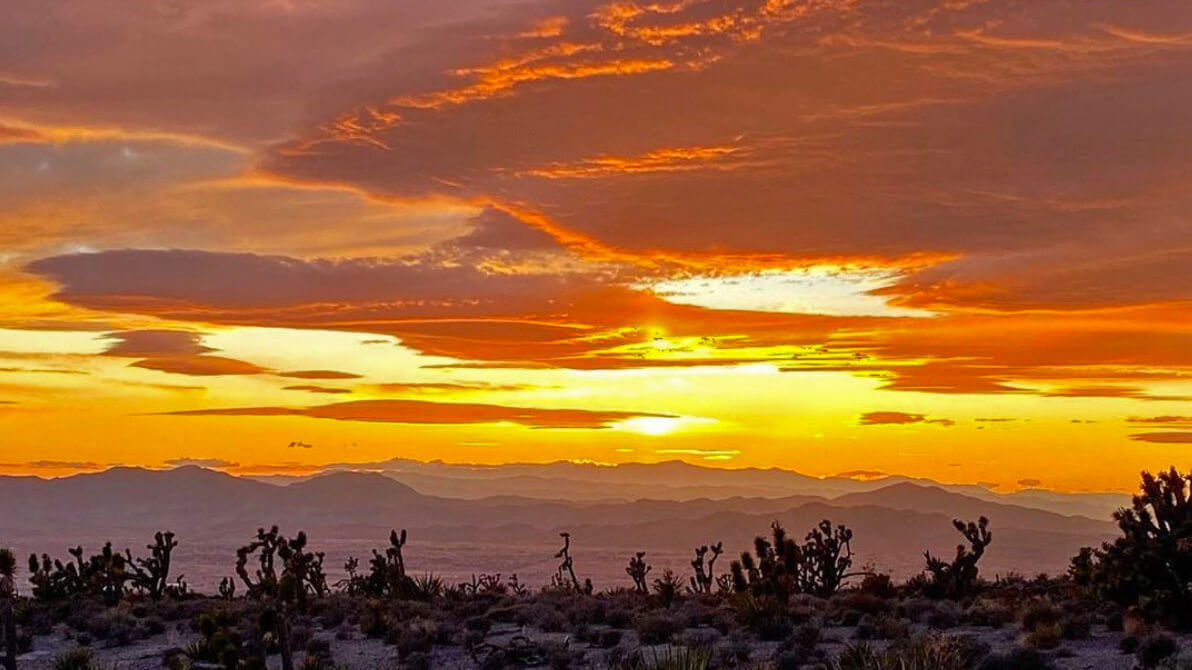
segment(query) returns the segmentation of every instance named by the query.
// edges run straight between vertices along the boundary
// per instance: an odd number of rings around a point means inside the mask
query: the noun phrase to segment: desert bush
[[[672,637],[684,629],[683,623],[675,616],[665,613],[652,613],[639,616],[634,622],[634,629],[641,643],[651,645],[662,644],[670,641]]]
[[[857,639],[868,640],[878,639],[885,640],[897,640],[909,637],[910,633],[910,626],[908,622],[885,614],[876,616],[865,615],[857,626],[856,635]]]
[[[670,569],[665,569],[660,577],[653,580],[652,592],[663,607],[669,607],[675,600],[681,592],[682,582],[680,578]]]
[[[895,597],[897,591],[893,584],[893,580],[889,574],[871,572],[865,575],[859,587],[861,593],[883,599],[889,599]]]
[[[627,670],[708,670],[712,667],[712,653],[708,650],[677,647],[663,650],[642,650],[639,660],[631,665],[621,666]]]
[[[979,626],[987,626],[991,628],[1000,628],[1013,621],[1015,617],[1013,610],[1004,604],[995,600],[979,598],[962,614],[962,621],[970,625]]]
[[[95,661],[91,649],[84,647],[79,647],[59,655],[54,659],[53,664],[54,670],[99,670],[99,667]]]
[[[1156,668],[1161,661],[1175,655],[1179,650],[1179,645],[1170,635],[1160,633],[1149,636],[1141,640],[1136,653],[1137,660],[1142,668]]]
[[[1042,627],[1055,626],[1059,624],[1063,616],[1063,612],[1048,600],[1034,600],[1029,603],[1023,611],[1022,618],[1022,629],[1027,632],[1032,632]]]
[[[882,651],[866,642],[862,642],[846,647],[839,657],[827,663],[828,670],[968,670],[972,667],[970,659],[967,659],[960,645],[950,638],[941,636],[927,636],[914,639],[905,644]]]
[[[1041,654],[1037,650],[1020,648],[1003,654],[994,654],[987,657],[977,666],[978,670],[1054,670],[1054,666]]]
[[[793,628],[793,623],[782,603],[772,598],[765,597],[757,598],[751,596],[744,600],[740,609],[739,615],[741,623],[760,638],[766,641],[779,641],[789,636]]]
[[[1089,615],[1073,613],[1069,613],[1064,615],[1060,622],[1062,638],[1069,640],[1075,640],[1089,638],[1092,628],[1092,621]]]
[[[1023,640],[1024,646],[1030,649],[1037,649],[1046,650],[1058,648],[1063,638],[1063,632],[1062,628],[1058,622],[1054,623],[1039,624],[1026,634]]]

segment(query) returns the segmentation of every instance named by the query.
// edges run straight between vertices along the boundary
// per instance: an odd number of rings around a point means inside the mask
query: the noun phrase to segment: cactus
[[[845,580],[858,574],[849,572],[852,563],[851,530],[842,525],[833,527],[830,521],[824,520],[808,533],[802,546],[787,536],[785,529],[775,520],[771,525],[772,541],[760,536],[755,539],[755,555],[743,551],[740,561],[733,561],[730,566],[733,591],[740,593],[750,593],[756,596],[772,596],[784,602],[793,594],[804,593],[828,598],[838,590]]]
[[[0,547],[0,615],[5,650],[4,663],[5,670],[16,670],[17,650],[18,643],[17,639],[16,618],[14,612],[14,603],[16,596],[15,580],[17,565],[16,557],[10,549]]]
[[[953,525],[965,538],[970,546],[966,548],[963,544],[958,545],[956,555],[950,563],[935,557],[928,550],[924,553],[926,560],[926,569],[932,576],[927,591],[932,596],[959,599],[969,593],[977,583],[978,575],[978,563],[992,539],[992,534],[988,529],[988,519],[982,515],[976,523],[953,519]]]
[[[695,594],[703,593],[708,594],[712,593],[712,587],[715,579],[714,574],[714,563],[723,552],[723,542],[718,542],[713,545],[704,545],[695,549],[695,558],[690,562],[696,574],[690,578],[689,590]],[[705,558],[710,551],[711,557]]]
[[[634,584],[634,590],[638,593],[643,595],[648,593],[648,587],[646,579],[648,573],[652,570],[652,566],[646,563],[644,559],[646,552],[642,551],[637,553],[629,559],[628,566],[625,568],[626,572],[631,578]]]

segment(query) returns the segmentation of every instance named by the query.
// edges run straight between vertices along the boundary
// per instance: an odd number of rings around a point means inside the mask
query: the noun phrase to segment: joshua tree
[[[695,557],[691,564],[696,574],[690,578],[690,590],[694,593],[712,593],[712,588],[715,581],[714,572],[714,563],[723,552],[722,541],[712,545],[704,545],[695,549]],[[712,556],[707,557],[710,551]]]
[[[830,521],[824,520],[808,533],[803,546],[787,537],[785,529],[776,521],[771,524],[773,542],[759,536],[755,540],[755,556],[744,551],[740,560],[730,564],[733,590],[761,596],[773,596],[784,602],[794,593],[806,593],[824,597],[833,595],[847,578],[861,574],[848,572],[852,564],[851,530],[842,525],[833,527]]]
[[[1192,473],[1184,474],[1173,468],[1154,476],[1148,472],[1141,473],[1140,493],[1134,496],[1130,508],[1119,510],[1113,515],[1123,535],[1098,549],[1084,549],[1073,561],[1072,575],[1079,581],[1085,581],[1105,596],[1123,605],[1140,605],[1144,614],[1181,629],[1192,627],[1192,514]]]
[[[824,520],[807,534],[803,550],[804,560],[806,564],[805,580],[802,586],[804,591],[823,597],[836,593],[847,578],[863,574],[848,572],[852,565],[851,541],[853,534],[851,530],[842,525],[833,527],[830,521]]]
[[[370,565],[370,574],[361,583],[363,591],[375,597],[404,598],[412,598],[419,594],[415,581],[407,575],[403,552],[407,539],[406,529],[400,531],[392,530],[389,538],[390,544],[383,554],[374,550]],[[354,573],[349,570],[349,576]]]
[[[590,579],[586,579],[582,587],[574,571],[572,558],[570,554],[570,533],[563,531],[560,535],[564,541],[564,546],[555,554],[555,558],[562,559],[556,574],[552,579],[552,587],[563,590],[571,590],[576,593],[582,593],[591,594],[593,587]]]
[[[169,531],[155,533],[154,544],[146,545],[150,552],[150,558],[133,558],[130,551],[126,550],[126,563],[133,571],[133,583],[135,587],[144,591],[154,600],[158,600],[171,591],[177,595],[182,595],[186,588],[181,576],[173,586],[168,582],[172,551],[178,544],[173,533]]]
[[[117,604],[123,597],[126,583],[134,577],[129,573],[127,556],[113,550],[110,542],[105,544],[100,553],[84,559],[84,549],[80,546],[67,550],[74,560],[66,563],[44,554],[40,558],[31,554],[29,561],[30,581],[33,585],[33,594],[37,599],[50,600],[81,594],[100,595],[108,606]]]
[[[643,595],[648,593],[648,587],[646,579],[648,573],[652,570],[652,566],[646,563],[644,559],[646,552],[642,551],[637,553],[629,559],[629,563],[625,570],[634,582],[634,590],[638,593]]]
[[[932,577],[930,592],[938,597],[960,598],[967,594],[976,585],[978,576],[978,563],[992,539],[992,533],[988,529],[988,519],[982,515],[976,523],[953,519],[953,525],[965,538],[970,546],[958,545],[955,558],[949,563],[935,557],[929,551],[925,552],[926,566]]]
[[[293,607],[305,612],[308,592],[320,597],[326,593],[326,579],[322,569],[323,554],[306,552],[307,536],[301,531],[292,540],[282,536],[276,525],[269,530],[258,529],[256,538],[237,551],[236,571],[251,596],[263,599],[269,604],[262,618],[262,626],[276,631],[283,670],[293,670],[290,628],[290,615]],[[256,553],[258,568],[253,576],[249,574],[247,566],[250,557]]]
[[[16,619],[14,614],[16,558],[12,551],[6,548],[0,548],[0,619],[2,619],[5,648],[4,666],[5,670],[16,670],[17,648]]]
[[[235,580],[230,577],[223,577],[219,583],[218,590],[220,597],[226,600],[232,600],[235,596]]]

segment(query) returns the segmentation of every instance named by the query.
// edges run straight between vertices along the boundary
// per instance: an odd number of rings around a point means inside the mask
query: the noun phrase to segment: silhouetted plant
[[[0,548],[0,621],[2,625],[3,638],[5,651],[4,662],[5,670],[16,670],[16,664],[18,643],[14,603],[16,596],[15,580],[17,564],[16,557],[9,548]]]
[[[958,545],[955,557],[950,563],[935,557],[928,550],[924,553],[926,560],[926,569],[932,577],[925,590],[929,596],[959,599],[970,593],[977,583],[978,577],[978,563],[992,540],[992,533],[988,529],[988,519],[982,515],[976,523],[954,519],[953,526],[968,540],[969,546]]]
[[[570,551],[571,544],[570,533],[563,531],[560,535],[564,541],[564,546],[555,554],[555,558],[562,559],[556,573],[552,578],[551,588],[555,590],[589,594],[593,593],[593,586],[590,579],[585,579],[582,586],[575,573],[573,561]]]
[[[151,555],[147,558],[133,558],[130,551],[126,550],[126,565],[133,571],[132,582],[135,588],[140,589],[156,601],[167,595],[178,597],[185,595],[188,589],[183,577],[179,576],[173,584],[169,582],[172,550],[178,546],[174,533],[168,531],[155,533],[154,544],[147,545]]]
[[[690,590],[694,593],[712,593],[715,580],[714,569],[715,560],[723,553],[723,542],[718,542],[712,546],[704,545],[695,549],[695,558],[690,562],[695,572],[694,576],[690,577]]]
[[[359,573],[359,559],[353,556],[349,556],[342,567],[347,576],[336,583],[335,586],[342,591],[351,596],[359,595],[365,593],[367,589],[366,578]]]
[[[79,647],[56,656],[53,662],[53,666],[55,670],[98,670],[98,667],[94,660],[93,654],[89,648],[85,647]]]
[[[743,552],[739,561],[733,561],[730,567],[734,591],[759,596],[773,596],[785,602],[792,594],[803,593],[824,597],[834,594],[846,579],[861,574],[848,572],[852,564],[851,530],[842,525],[833,527],[830,521],[824,520],[807,534],[804,544],[800,545],[786,535],[785,529],[776,521],[771,524],[772,541],[760,536],[754,539],[755,553]]]
[[[507,587],[510,593],[517,596],[524,596],[528,595],[529,591],[528,587],[520,581],[517,574],[512,574],[507,581]]]
[[[221,609],[199,615],[198,626],[200,637],[188,645],[185,651],[187,656],[196,661],[218,664],[227,670],[265,670],[265,650],[262,645],[249,643],[237,629],[235,616]]]
[[[407,575],[404,559],[403,549],[407,541],[407,532],[404,528],[400,532],[392,530],[389,538],[390,544],[383,553],[374,550],[370,565],[370,572],[364,583],[364,592],[370,596],[382,598],[414,598],[420,595],[414,580]]]
[[[290,620],[291,610],[295,607],[300,611],[306,611],[308,593],[321,597],[326,594],[326,578],[322,568],[324,554],[306,552],[307,536],[301,531],[292,539],[281,536],[277,525],[268,530],[258,529],[256,538],[237,551],[236,572],[246,587],[250,596],[265,600],[267,605],[261,626],[276,630],[283,670],[292,670],[291,625]],[[247,567],[249,560],[255,553],[258,566],[254,575],[250,575]]]
[[[670,568],[664,570],[660,578],[653,579],[653,592],[662,606],[667,608],[678,597],[682,584],[681,580]]]
[[[629,561],[626,572],[631,578],[634,584],[634,591],[641,594],[648,594],[648,587],[646,579],[648,574],[652,569],[652,566],[646,563],[644,559],[646,552],[637,552]]]
[[[1113,516],[1123,535],[1098,549],[1085,548],[1073,559],[1069,574],[1077,584],[1088,584],[1101,595],[1123,605],[1137,605],[1144,615],[1180,628],[1192,627],[1192,594],[1189,590],[1192,573],[1192,473],[1182,474],[1174,468],[1155,476],[1146,471],[1141,474],[1140,494],[1134,495],[1130,509],[1119,509]]]
[[[44,554],[40,558],[31,554],[29,561],[30,577],[34,597],[43,600],[54,600],[82,594],[100,595],[107,605],[114,605],[122,599],[126,583],[133,578],[128,571],[126,557],[114,551],[109,541],[100,552],[84,560],[84,549],[80,546],[67,550],[74,560],[66,563]]]
[[[218,594],[222,599],[229,600],[234,599],[236,587],[234,578],[229,577],[222,577],[218,587]]]
[[[460,583],[458,587],[460,593],[466,596],[489,595],[505,595],[508,591],[506,584],[501,581],[502,575],[482,573],[478,576],[473,574],[470,581]],[[433,578],[429,574],[426,578]],[[439,582],[441,591],[441,579]]]

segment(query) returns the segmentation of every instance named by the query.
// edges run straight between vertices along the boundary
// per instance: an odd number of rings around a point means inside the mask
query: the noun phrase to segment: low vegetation
[[[654,571],[643,551],[628,556],[625,582],[598,590],[573,559],[573,536],[564,532],[552,582],[535,591],[513,576],[483,573],[457,584],[406,572],[406,530],[394,530],[364,567],[356,557],[346,561],[344,579],[329,585],[322,553],[312,549],[306,533],[260,528],[235,554],[234,575],[223,580],[216,595],[193,594],[170,570],[177,539],[169,532],[156,533],[144,557],[106,545],[90,556],[80,547],[70,548],[68,561],[46,555],[29,557],[28,594],[18,593],[17,563],[11,551],[0,549],[0,610],[5,670],[16,670],[22,655],[52,637],[74,644],[57,655],[52,668],[107,668],[95,660],[100,651],[153,639],[184,640],[165,651],[159,665],[175,670],[191,668],[332,670],[348,644],[381,647],[390,667],[561,668],[748,668],[848,670],[1019,670],[1049,668],[1091,638],[1110,639],[1111,653],[1131,656],[1138,667],[1178,667],[1179,634],[1192,626],[1192,476],[1173,470],[1154,476],[1144,472],[1140,494],[1115,516],[1122,536],[1100,547],[1081,550],[1063,577],[982,579],[979,563],[995,537],[988,519],[953,521],[964,541],[949,561],[926,552],[923,574],[902,584],[869,570],[853,571],[852,530],[825,520],[796,540],[777,522],[722,573],[717,572],[722,543],[695,547],[691,575]],[[995,651],[983,639],[993,630],[1016,643]]]

